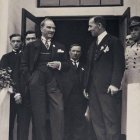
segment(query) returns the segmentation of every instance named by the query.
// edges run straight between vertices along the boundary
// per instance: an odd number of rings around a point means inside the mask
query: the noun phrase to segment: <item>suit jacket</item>
[[[95,40],[94,40],[89,49],[87,63],[87,71],[86,73],[85,86],[88,93],[90,87],[94,82],[95,89],[96,87],[97,92],[102,93],[106,93],[109,86],[109,85],[113,85],[119,88],[120,88],[120,86],[124,70],[125,66],[124,54],[124,50],[122,45],[120,41],[115,37],[108,34],[103,38],[103,39],[97,47],[96,42]],[[92,84],[91,81],[91,75],[93,77]]]
[[[36,69],[37,61],[38,61],[41,49],[41,46],[44,45],[41,40],[36,40],[38,41],[35,41],[31,43],[30,43],[25,47],[22,58],[21,59],[21,71],[23,75],[24,79],[26,79],[27,84],[28,83],[30,79],[32,72]],[[54,71],[54,75],[57,81],[59,87],[61,88],[61,82],[59,82],[59,79],[61,79],[62,71],[66,69],[67,69],[68,66],[66,60],[67,62],[67,56],[64,45],[61,44],[57,42],[52,40],[50,48],[51,46],[52,48],[52,61],[60,61],[61,63],[61,70],[52,70]]]
[[[68,61],[69,67],[69,69],[63,73],[63,76],[64,78],[62,82],[63,84],[62,83],[64,99],[65,101],[69,98],[69,94],[70,95],[72,91],[75,86],[75,84],[78,84],[78,90],[79,88],[78,92],[80,92],[79,97],[80,99],[80,95],[84,97],[82,93],[83,93],[83,87],[84,89],[83,84],[83,83],[85,71],[84,65],[81,63],[79,63],[77,70],[73,64],[72,64],[71,60]],[[78,83],[75,82],[77,81]]]

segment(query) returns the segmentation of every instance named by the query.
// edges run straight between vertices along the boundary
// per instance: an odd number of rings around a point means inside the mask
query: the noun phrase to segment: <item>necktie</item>
[[[73,63],[75,68],[77,69],[78,67],[77,66],[77,62],[75,60]]]
[[[50,46],[47,40],[45,43],[45,45],[47,49],[48,51],[50,47]]]

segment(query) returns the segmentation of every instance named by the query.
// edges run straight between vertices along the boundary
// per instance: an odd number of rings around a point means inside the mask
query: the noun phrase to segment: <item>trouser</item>
[[[21,93],[22,99],[22,103],[19,110],[18,119],[18,123],[17,128],[18,126],[17,133],[17,140],[28,140],[29,134],[30,123],[32,120],[32,140],[35,140],[35,133],[34,124],[32,118],[32,113],[30,99],[29,88],[27,88],[26,77],[25,75],[21,75],[20,77],[19,88],[19,92]]]
[[[87,128],[86,123],[86,119],[84,115],[86,111],[87,105],[87,101],[82,94],[83,93],[79,94],[75,93],[77,94],[72,93],[74,94],[69,95],[68,99],[67,100],[64,105],[64,110],[65,126],[65,140],[85,140],[86,138],[86,126]]]
[[[94,128],[97,139],[98,140],[120,140],[121,137],[121,94],[117,94],[120,95],[120,96],[112,96],[106,93],[98,93],[96,92],[96,88],[94,88],[93,92],[90,91],[89,107],[90,111],[91,118],[93,127]]]
[[[20,108],[20,105],[16,104],[14,98],[12,94],[10,97],[10,111],[9,124],[9,140],[13,140],[13,133],[15,121],[15,120],[17,116],[17,124],[18,122],[18,116]]]
[[[29,87],[30,91],[31,104],[33,119],[35,127],[35,134],[36,140],[46,140],[47,136],[46,128],[47,114],[47,99],[49,103],[50,119],[50,123],[52,135],[52,140],[63,140],[63,135],[64,125],[63,120],[64,122],[63,107],[63,100],[62,95],[59,89],[58,89],[56,81],[51,72],[46,68],[46,70],[43,69],[43,71],[39,69],[38,69],[35,71],[33,73],[30,79]]]
[[[20,109],[19,117],[17,118],[19,118],[18,121],[17,137],[17,140],[28,140],[29,134],[29,128],[32,117],[32,114],[30,106],[22,105]],[[35,140],[34,124],[32,120],[32,140]]]

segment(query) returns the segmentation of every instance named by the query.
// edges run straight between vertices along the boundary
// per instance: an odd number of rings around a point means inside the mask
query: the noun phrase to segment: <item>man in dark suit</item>
[[[6,54],[2,56],[0,64],[1,69],[2,68],[6,68],[10,67],[12,71],[11,76],[11,77],[15,83],[16,81],[17,75],[15,75],[16,72],[18,67],[17,64],[17,62],[19,58],[21,53],[22,39],[20,34],[12,34],[10,37],[10,44],[12,48],[12,52]],[[20,93],[15,93],[17,92],[16,90],[16,86],[15,84],[14,90],[14,94],[11,94],[10,99],[10,115],[9,132],[9,140],[13,140],[13,132],[15,119],[19,112],[19,108],[20,109],[18,104],[21,103],[21,97]]]
[[[85,70],[85,69],[82,63],[78,61],[81,55],[81,46],[77,44],[74,44],[70,46],[69,54],[70,58],[69,63],[69,70],[63,73],[65,78],[63,81],[64,82],[63,86],[64,104],[64,109],[65,127],[65,140],[85,140],[84,134],[85,132],[85,127],[86,123],[85,117],[84,115],[86,111],[86,107],[87,101],[84,96],[83,93],[83,81]]]
[[[63,45],[53,40],[53,38],[55,31],[55,26],[54,22],[50,19],[46,18],[41,22],[40,27],[42,35],[40,40],[30,43],[25,47],[22,60],[21,61],[21,68],[23,76],[26,80],[26,83],[28,87],[30,95],[31,104],[34,126],[35,124],[35,130],[36,140],[46,140],[46,136],[47,132],[46,132],[47,106],[47,100],[49,101],[49,105],[50,119],[51,124],[52,140],[62,140],[63,138],[63,118],[63,102],[61,90],[61,83],[59,80],[61,79],[62,71],[66,69],[67,69],[66,54],[65,49]]]
[[[20,109],[19,118],[18,125],[19,127],[17,131],[18,134],[17,139],[20,140],[28,140],[29,132],[30,121],[32,117],[32,114],[30,100],[30,94],[28,93],[26,94],[22,94],[22,103]],[[16,71],[18,72],[15,74],[19,75],[17,80],[19,81],[17,82],[19,86],[18,89],[20,93],[24,93],[25,92],[26,84],[24,80],[24,77],[22,77],[20,71]],[[30,31],[30,30],[25,33],[25,46],[34,41],[38,38],[36,38],[36,33],[34,31]],[[32,139],[35,140],[34,124],[32,122]],[[18,64],[19,62],[18,66],[21,62],[20,58],[18,61],[19,61]],[[19,82],[22,81],[22,83]]]
[[[88,31],[90,31],[92,36],[95,37],[95,38],[89,49],[88,60],[87,65],[88,65],[85,83],[86,87],[85,93],[89,94],[89,103],[90,115],[97,139],[98,140],[120,140],[121,132],[121,116],[120,112],[121,108],[121,97],[119,90],[124,70],[124,52],[123,47],[120,42],[117,38],[108,34],[105,29],[105,20],[103,17],[97,16],[99,17],[93,17],[89,19],[89,26]]]

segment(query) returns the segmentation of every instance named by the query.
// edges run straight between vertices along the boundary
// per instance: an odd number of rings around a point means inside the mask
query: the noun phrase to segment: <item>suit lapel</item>
[[[86,86],[88,86],[89,78],[90,80],[91,67],[93,62],[94,56],[96,49],[96,40],[94,40],[92,44],[91,44],[89,49],[88,52],[88,64],[87,65],[88,69],[86,73],[86,78],[85,82]]]
[[[54,42],[55,41],[52,41],[50,46],[52,50],[52,61],[55,56],[56,54],[56,46]]]
[[[103,47],[105,48],[108,42],[107,41],[109,37],[108,33],[102,40],[97,47],[96,56],[95,60],[98,60],[102,54],[103,53],[105,52],[102,50],[102,46]]]
[[[84,70],[83,66],[79,61],[79,64],[77,68],[76,69],[71,60],[69,61],[71,66],[72,70],[73,71],[77,73],[77,75],[79,75],[80,80],[79,78],[80,82],[81,84],[83,81],[82,82],[84,74]],[[73,76],[69,77],[72,78],[71,80],[73,80],[73,77],[72,79]]]
[[[77,71],[78,69],[77,67],[76,69],[76,65],[75,67],[71,60],[70,59],[69,62],[73,71]]]
[[[91,45],[89,51],[89,55],[88,53],[89,57],[88,55],[89,59],[89,65],[90,67],[93,60],[94,55],[97,47],[96,42],[95,40]]]
[[[35,64],[37,60],[40,53],[41,47],[43,44],[41,40],[39,40],[35,43],[34,44],[34,49],[32,53],[32,55],[35,57],[31,58],[34,60],[30,63],[34,62],[32,63]],[[32,65],[32,64],[31,63],[31,65]]]
[[[85,71],[82,64],[79,62],[78,71],[80,75],[79,79],[80,77],[80,83],[84,82],[81,80],[83,80],[84,72]]]

